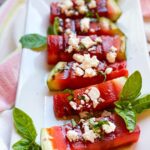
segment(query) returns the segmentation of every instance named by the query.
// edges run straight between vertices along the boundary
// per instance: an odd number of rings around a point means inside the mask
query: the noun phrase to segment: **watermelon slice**
[[[59,62],[51,71],[48,77],[47,83],[49,90],[63,90],[67,88],[71,89],[75,89],[85,87],[90,85],[97,84],[103,82],[105,77],[106,77],[106,80],[110,80],[119,77],[124,76],[128,76],[128,72],[126,68],[126,63],[125,61],[117,63],[111,64],[107,64],[107,63],[103,61],[104,62],[100,62],[96,70],[98,74],[96,76],[92,77],[90,77],[76,76],[73,66],[76,63],[74,62],[68,62],[70,63],[64,62]],[[110,73],[109,74],[105,74],[105,72],[107,68],[112,68]]]
[[[84,120],[80,121],[77,125],[69,124],[67,124],[63,126],[55,126],[50,128],[46,128],[42,129],[41,134],[41,142],[42,150],[72,150],[107,150],[114,149],[118,147],[133,143],[138,141],[140,133],[140,129],[137,125],[135,129],[133,132],[129,132],[126,128],[124,121],[120,117],[115,114],[111,114],[109,117],[92,118],[88,120]],[[109,130],[105,128],[108,126]]]
[[[116,24],[109,19],[105,17],[100,17],[97,19],[90,18],[78,19],[71,19],[67,18],[63,20],[62,18],[58,18],[54,21],[58,23],[60,28],[57,29],[59,34],[60,35],[65,34],[69,34],[73,32],[77,34],[78,35],[110,35],[112,36],[117,35],[124,36],[124,34],[119,28]],[[88,28],[86,30],[82,29],[82,24],[87,20],[88,22]],[[62,28],[61,29],[61,30],[58,29]],[[52,26],[54,25],[53,23]]]
[[[77,51],[74,47],[71,51],[68,51],[70,46],[69,42],[70,36],[65,36],[49,35],[47,40],[48,50],[48,63],[51,64],[55,64],[60,61],[67,61],[65,62],[73,61],[73,59],[72,57],[74,53],[86,54],[88,52],[91,56],[96,55],[99,60],[107,60],[106,55],[111,51],[112,47],[116,49],[116,60],[114,61],[122,61],[126,59],[125,52],[125,37],[123,36],[101,36],[91,35],[93,36],[76,36],[75,38],[79,39],[79,47]],[[81,41],[86,38],[90,38],[94,43],[98,39],[102,40],[98,43],[97,43],[89,48],[84,47]]]
[[[106,17],[112,20],[112,21],[116,21],[120,16],[121,14],[121,10],[118,5],[116,1],[114,0],[96,0],[96,7],[94,8],[90,8],[88,7],[88,3],[85,4],[87,8],[87,11],[82,13],[80,12],[78,8],[79,8],[76,4],[76,0],[72,0],[73,4],[73,9],[72,7],[71,11],[69,10],[70,13],[69,14],[65,12],[69,12],[68,11],[67,9],[63,10],[62,9],[60,6],[61,4],[60,2],[56,2],[51,4],[51,8],[50,21],[52,24],[54,21],[55,17],[59,17],[64,19],[70,17],[68,18],[75,19],[82,18],[86,16],[93,17],[97,18],[96,17],[96,13],[97,14],[102,17]]]
[[[66,90],[66,92],[62,93],[55,94],[53,97],[54,103],[54,108],[55,116],[58,118],[66,118],[67,116],[76,115],[82,115],[82,114],[86,116],[88,113],[92,114],[95,112],[106,108],[112,106],[115,101],[119,99],[120,92],[121,92],[123,87],[126,80],[126,77],[121,77],[116,79],[115,79],[95,85],[84,88],[78,89],[74,91]],[[97,89],[99,91],[100,95],[99,99],[100,101],[98,102],[96,107],[93,107],[93,102],[86,92],[87,91],[92,89],[93,87]],[[75,102],[77,108],[75,109],[70,105],[71,103],[69,102]],[[82,106],[82,108],[78,109],[76,109],[80,106]]]

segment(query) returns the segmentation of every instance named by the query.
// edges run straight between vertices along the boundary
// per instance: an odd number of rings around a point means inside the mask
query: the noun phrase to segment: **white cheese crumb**
[[[85,72],[84,77],[93,77],[97,75],[97,74],[96,70],[91,68],[87,68],[86,70],[85,68]]]
[[[70,142],[77,141],[79,138],[79,136],[77,132],[73,130],[69,130],[66,135],[68,139]]]
[[[83,106],[85,103],[85,102],[86,101],[82,100],[80,101]]]
[[[83,5],[81,7],[80,5],[78,9],[79,13],[84,14],[87,12],[88,12],[88,10],[87,6]]]
[[[103,117],[107,117],[111,116],[111,112],[104,110],[102,114],[100,115]]]
[[[72,101],[69,103],[71,107],[75,110],[77,109],[77,103],[76,103]]]
[[[68,17],[66,20],[65,18],[65,22],[68,23],[71,21]]]
[[[71,9],[73,7],[73,3],[72,0],[65,0],[61,2],[60,6],[62,10],[62,12],[66,12],[64,11]]]
[[[58,29],[60,31],[58,32],[63,32],[63,29],[60,25]]]
[[[108,120],[108,124],[104,124],[103,123],[102,128],[105,132],[106,133],[108,134],[115,131],[116,127],[117,126],[113,123],[109,121]]]
[[[98,43],[102,43],[102,41],[101,37],[98,37],[94,40]]]
[[[72,33],[68,41],[68,44],[74,48],[74,49],[78,49],[79,47],[79,38],[75,37],[77,36],[73,34]]]
[[[80,65],[83,70],[88,69],[86,68],[91,68],[91,61],[90,54],[84,54],[84,58],[82,64]]]
[[[84,132],[82,136],[86,141],[90,141],[90,142],[94,143],[94,141],[97,137],[97,136],[94,132],[94,131],[89,129],[89,127],[87,123],[84,123]]]
[[[81,31],[86,32],[89,30],[90,26],[90,18],[84,18],[80,20],[82,21],[80,23],[81,29]]]
[[[71,53],[73,51],[73,47],[71,46],[69,46],[65,51],[69,53]]]
[[[84,56],[79,54],[74,54],[73,57],[74,60],[80,63],[82,63],[84,60]]]
[[[83,76],[84,75],[84,71],[79,67],[76,67],[75,70],[76,75],[79,76]]]
[[[106,74],[110,74],[113,70],[111,67],[107,67],[109,68],[106,68],[105,72]]]
[[[108,52],[106,55],[106,59],[107,59],[109,63],[114,63],[116,59],[117,55],[115,52]]]
[[[94,46],[90,48],[89,47],[88,51],[95,51],[96,50],[96,46]]]
[[[89,4],[88,5],[89,8],[91,9],[96,8],[96,1],[95,0],[91,0]]]
[[[95,31],[95,29],[90,29],[90,32],[94,33]]]
[[[85,1],[83,0],[76,0],[75,2],[78,6],[82,6],[85,5]]]
[[[116,52],[117,50],[117,48],[113,46],[109,49],[113,52]]]
[[[65,32],[67,35],[71,34],[71,32],[72,34],[71,29],[66,29]]]
[[[97,67],[99,64],[99,59],[98,61],[97,56],[93,56],[91,59],[91,67]]]
[[[98,98],[99,100],[100,94],[99,90],[95,87],[91,87],[88,93],[87,93],[90,98],[93,102],[93,107],[96,108],[99,103]]]
[[[96,41],[95,43],[91,38],[87,36],[87,37],[81,39],[81,42],[87,49],[91,47],[92,46],[96,45]]]
[[[66,10],[65,13],[67,16],[72,16],[74,14],[74,10]]]
[[[72,68],[74,71],[76,68],[77,67],[80,65],[77,63],[73,63]]]

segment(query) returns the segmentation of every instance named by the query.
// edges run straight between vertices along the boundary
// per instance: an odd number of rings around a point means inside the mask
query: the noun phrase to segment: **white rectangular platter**
[[[52,94],[48,90],[46,83],[47,74],[50,70],[47,64],[46,52],[35,52],[25,49],[23,51],[19,83],[16,102],[16,106],[22,109],[32,117],[38,133],[37,141],[40,142],[40,129],[43,127],[47,127],[65,123],[62,121],[57,121],[54,116],[52,102]],[[142,18],[141,14],[140,5],[138,0],[119,0],[119,4],[123,12],[121,17],[118,22],[119,27],[123,30],[127,37],[127,62],[130,75],[133,71],[138,70],[141,72],[143,79],[143,88],[142,93],[150,93],[150,72],[149,59],[146,45],[146,41],[144,31]],[[50,0],[28,0],[26,23],[25,34],[30,33],[38,33],[46,36],[46,32],[49,22]],[[141,150],[150,150],[150,144],[149,140],[150,134],[150,111],[147,111],[138,117],[138,123],[141,128],[141,135],[138,143],[124,149]],[[13,128],[12,134],[11,145],[21,138],[17,134]]]

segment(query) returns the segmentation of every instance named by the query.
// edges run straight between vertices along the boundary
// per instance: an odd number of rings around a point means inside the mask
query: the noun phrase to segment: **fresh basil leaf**
[[[69,89],[66,89],[62,92],[64,93],[73,94],[73,90]]]
[[[12,150],[29,150],[30,144],[32,142],[27,139],[23,139],[14,144],[12,148],[14,149]]]
[[[100,20],[100,17],[98,13],[96,13],[96,16],[97,20]]]
[[[31,141],[34,141],[37,135],[36,131],[31,118],[24,112],[21,110],[17,108],[14,108],[13,113],[14,124],[17,131],[22,137]]]
[[[122,117],[125,122],[127,129],[131,132],[133,132],[136,126],[136,114],[133,110],[127,109],[121,110],[123,109],[115,108],[115,112],[121,117]]]
[[[146,95],[140,98],[139,98],[132,102],[132,106],[134,110],[136,113],[140,113],[147,109],[150,109],[150,94],[148,95]]]
[[[47,41],[46,37],[42,36],[38,34],[26,34],[28,35],[23,35],[25,36],[21,37],[20,41],[22,45],[23,48],[27,48],[37,51],[45,50],[44,49],[46,45]]]
[[[84,0],[86,2],[84,3],[88,3],[92,1],[90,0]]]
[[[33,141],[30,141],[26,139],[23,139],[14,144],[12,148],[14,149],[12,150],[41,150],[41,147]]]
[[[130,101],[120,101],[122,100],[115,102],[115,106],[118,108],[123,109],[132,109],[132,103],[131,105]]]
[[[77,124],[73,118],[71,121],[73,127],[76,127]]]
[[[70,95],[67,97],[68,101],[72,101],[74,97],[72,96],[74,95]]]
[[[36,144],[37,143],[32,143],[29,148],[29,150],[41,150],[41,149],[40,145]]]
[[[52,26],[51,24],[48,28],[48,35],[58,35],[59,33],[59,26],[60,22],[59,24],[59,18],[57,16],[54,20],[54,22]]]
[[[87,17],[88,17],[92,18],[94,15],[95,14],[91,11],[89,11],[84,15]]]
[[[136,71],[127,79],[127,80],[124,86],[120,96],[120,100],[132,100],[138,97],[140,93],[142,86],[142,78],[140,72]]]

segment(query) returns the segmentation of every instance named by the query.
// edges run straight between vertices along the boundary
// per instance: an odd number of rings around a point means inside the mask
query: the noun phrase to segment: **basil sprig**
[[[44,36],[37,34],[28,34],[23,36],[22,36],[20,40],[20,42],[22,46],[22,48],[27,48],[31,49],[35,51],[38,51],[45,50],[47,42],[47,38]],[[48,29],[48,34],[51,35],[58,35],[59,29],[59,19],[57,16],[54,21],[53,25],[51,25]]]
[[[26,113],[21,110],[17,108],[14,108],[13,113],[13,117],[14,123],[16,130],[20,135],[22,138],[22,139],[13,145],[13,149],[16,150],[41,150],[41,147],[37,144],[36,144],[35,140],[37,136],[37,134],[32,120]]]
[[[122,117],[125,122],[127,129],[131,132],[133,132],[136,126],[136,117],[137,113],[140,113],[146,109],[149,109],[150,107],[150,95],[140,96],[140,92],[142,87],[142,78],[140,72],[136,71],[128,78],[128,79],[125,84],[122,91],[120,96],[120,100],[115,103],[116,109],[115,107],[115,112],[120,116]]]
[[[46,46],[47,41],[46,37],[42,36],[38,34],[26,34],[28,35],[23,35],[25,36],[21,37],[20,41],[22,45],[22,48],[27,48],[37,51],[45,50],[44,49]]]
[[[48,32],[47,30],[48,35],[58,35],[59,33],[59,27],[60,23],[59,22],[59,18],[57,17],[55,17],[53,25],[50,25],[48,28]]]

